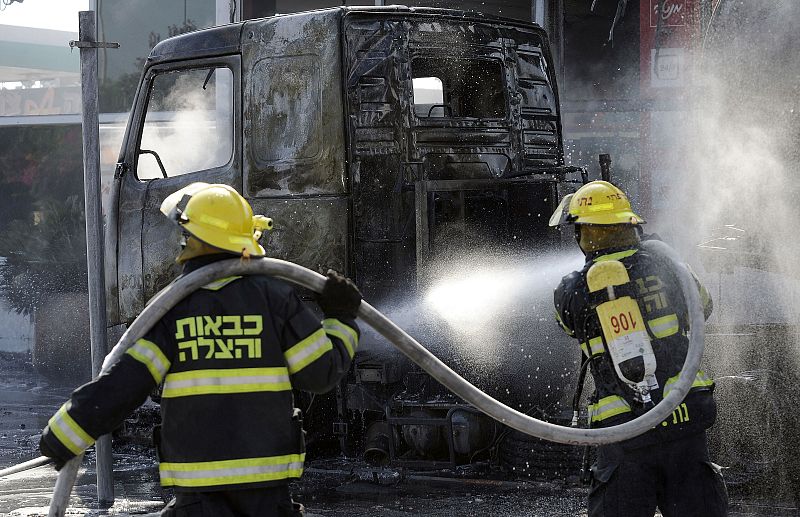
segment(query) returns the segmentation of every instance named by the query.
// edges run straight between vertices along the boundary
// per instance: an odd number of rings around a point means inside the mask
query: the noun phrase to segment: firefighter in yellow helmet
[[[194,183],[168,196],[162,204],[161,210],[164,215],[176,222],[183,230],[182,250],[176,259],[180,263],[199,256],[226,252],[247,257],[261,257],[265,255],[265,250],[258,242],[263,232],[272,229],[272,220],[261,215],[254,215],[249,203],[228,185],[216,184]]]
[[[213,281],[178,303],[105,374],[76,390],[49,422],[39,443],[42,454],[54,458],[58,467],[90,446],[98,437],[115,429],[160,384],[162,420],[159,451],[161,485],[174,488],[176,496],[161,513],[167,516],[282,516],[303,515],[302,507],[291,500],[287,484],[302,475],[305,455],[301,415],[293,404],[293,388],[322,394],[334,387],[348,370],[360,339],[355,317],[362,298],[353,282],[330,270],[327,281],[317,301],[326,318],[321,322],[286,282],[266,276],[229,277]],[[195,183],[167,197],[160,209],[180,226],[184,234],[179,259],[184,275],[212,262],[235,257],[260,257],[266,253],[258,241],[262,232],[270,229],[273,223],[264,216],[254,215],[248,202],[229,186]]]
[[[556,316],[561,328],[579,342],[585,367],[590,369],[595,385],[588,410],[589,426],[606,427],[626,422],[648,411],[663,398],[680,374],[688,349],[688,312],[674,265],[650,245],[640,230],[644,220],[634,212],[625,193],[609,182],[593,181],[565,197],[551,219],[551,225],[574,225],[576,239],[587,260],[583,268],[564,277],[554,293]],[[727,515],[727,493],[718,467],[710,462],[705,432],[716,420],[716,406],[713,396],[714,381],[700,370],[690,392],[669,418],[647,433],[620,443],[599,446],[596,463],[591,467],[592,483],[588,503],[588,517],[652,517],[658,507],[664,517],[716,517]],[[711,311],[711,300],[695,276],[707,318]]]

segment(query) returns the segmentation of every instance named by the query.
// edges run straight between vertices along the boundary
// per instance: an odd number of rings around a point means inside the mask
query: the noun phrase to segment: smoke
[[[654,202],[660,210],[652,224],[671,231],[670,241],[678,247],[686,259],[695,266],[715,301],[706,342],[706,365],[717,378],[716,398],[721,411],[711,439],[716,461],[733,468],[732,473],[747,476],[772,464],[791,470],[794,459],[780,450],[793,441],[791,400],[800,361],[796,315],[800,314],[800,268],[798,240],[794,234],[800,220],[798,170],[800,55],[800,36],[795,27],[800,11],[800,2],[789,0],[720,0],[705,36],[702,52],[696,57],[689,112],[653,115],[663,146],[681,150],[683,157],[673,168],[673,174],[658,181],[665,189],[654,193]],[[786,477],[770,476],[770,497],[777,497]]]
[[[790,1],[732,0],[719,3],[705,38],[703,50],[697,61],[691,112],[670,122],[666,116],[660,133],[673,140],[672,145],[686,152],[683,162],[671,178],[657,226],[674,226],[676,244],[706,267],[706,279],[720,297],[715,323],[793,323],[800,306],[796,295],[800,273],[800,265],[795,258],[800,249],[791,235],[800,218],[797,178],[798,162],[797,142],[800,131],[797,102],[800,73],[800,39],[793,22],[800,13],[800,3]],[[696,249],[698,243],[706,243],[706,247]]]
[[[141,179],[161,178],[165,171],[167,176],[174,176],[191,172],[210,169],[225,165],[232,156],[232,74],[227,68],[185,70],[158,75],[154,80],[142,138],[141,149],[154,151],[165,167],[163,173],[154,154],[140,154],[137,176]]]

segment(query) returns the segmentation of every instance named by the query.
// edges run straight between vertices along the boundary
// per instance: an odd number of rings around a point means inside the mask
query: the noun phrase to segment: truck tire
[[[572,483],[577,483],[580,476],[584,447],[556,443],[533,437],[512,429],[507,429],[498,442],[498,459],[501,466],[510,474],[516,477],[522,477],[539,481],[564,481]],[[562,426],[569,422],[555,422]]]

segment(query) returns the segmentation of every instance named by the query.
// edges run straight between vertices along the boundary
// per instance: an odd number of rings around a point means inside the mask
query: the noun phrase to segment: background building
[[[684,164],[686,139],[675,138],[670,128],[685,126],[695,54],[715,3],[710,0],[492,0],[478,1],[430,0],[407,2],[416,7],[451,7],[540,23],[549,31],[560,83],[567,163],[588,166],[592,177],[599,177],[598,153],[612,154],[614,180],[630,193],[637,208],[648,217],[658,216],[670,191],[670,179]],[[0,25],[25,11],[40,27],[0,26],[0,230],[0,256],[7,257],[0,280],[7,305],[29,317],[50,301],[49,293],[82,293],[85,289],[78,55],[66,45],[77,33],[45,28],[54,7],[44,0],[16,0],[0,11]],[[98,40],[120,42],[120,48],[100,50],[101,164],[104,179],[112,175],[125,123],[146,56],[156,43],[173,35],[233,21],[340,5],[331,0],[90,0],[59,3],[61,26],[71,17],[77,27],[77,10],[91,8],[98,13]]]

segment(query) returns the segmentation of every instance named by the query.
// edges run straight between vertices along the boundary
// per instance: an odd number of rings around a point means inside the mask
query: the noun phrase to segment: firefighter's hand
[[[42,455],[52,459],[54,463],[55,468],[58,472],[70,458],[65,458],[58,455],[48,444],[45,438],[45,434],[49,433],[49,428],[46,428],[40,440],[39,447],[40,451]]]
[[[332,270],[328,270],[326,282],[322,292],[317,295],[317,302],[327,317],[337,318],[342,317],[348,319],[355,319],[359,307],[361,302],[361,293],[351,280]]]

